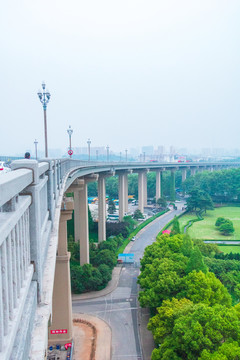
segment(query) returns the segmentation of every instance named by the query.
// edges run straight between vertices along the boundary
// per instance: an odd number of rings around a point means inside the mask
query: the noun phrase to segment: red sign
[[[65,346],[66,351],[68,348],[68,347],[72,347],[72,343],[66,343]]]
[[[68,153],[70,156],[73,154],[73,150],[69,150]]]
[[[67,334],[67,329],[58,329],[56,330],[51,330],[51,334]]]

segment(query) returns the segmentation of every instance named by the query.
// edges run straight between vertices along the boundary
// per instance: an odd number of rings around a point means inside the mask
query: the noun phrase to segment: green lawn
[[[231,252],[234,253],[240,253],[240,246],[220,246],[218,245],[220,251],[224,253],[224,254],[231,253]]]
[[[204,220],[196,222],[188,229],[188,233],[192,238],[196,238],[206,240],[240,240],[240,207],[220,207],[222,208],[217,208],[212,211],[208,210],[206,214],[203,214]],[[233,223],[235,231],[232,235],[228,236],[221,235],[215,226],[215,222],[218,217],[222,217],[230,219]],[[195,213],[187,213],[187,214],[179,218],[180,227],[182,232],[184,227],[190,219],[195,219],[196,217]]]

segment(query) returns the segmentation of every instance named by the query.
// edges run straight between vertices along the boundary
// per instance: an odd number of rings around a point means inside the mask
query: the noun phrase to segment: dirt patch
[[[97,331],[94,325],[87,321],[83,319],[75,319],[74,318],[73,323],[74,349],[73,360],[95,360],[96,349]]]

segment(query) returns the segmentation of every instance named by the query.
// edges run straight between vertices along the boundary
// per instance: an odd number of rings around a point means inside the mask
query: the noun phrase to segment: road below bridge
[[[156,236],[160,231],[175,215],[179,215],[182,211],[183,203],[178,203],[178,210],[174,210],[162,216],[151,223],[138,234],[131,248],[131,253],[134,253],[135,265],[123,265],[117,288],[108,295],[93,299],[85,300],[75,300],[73,303],[73,313],[84,313],[96,316],[108,323],[112,330],[112,360],[143,360],[141,342],[139,334],[138,313],[138,304],[137,300],[138,294],[138,288],[137,279],[140,270],[139,265],[140,259],[143,255],[145,247],[151,244],[155,241]]]

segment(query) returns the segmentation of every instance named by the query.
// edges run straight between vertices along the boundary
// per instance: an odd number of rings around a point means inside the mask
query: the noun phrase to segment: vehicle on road
[[[136,237],[134,235],[131,240],[131,241],[135,241],[136,239]]]

